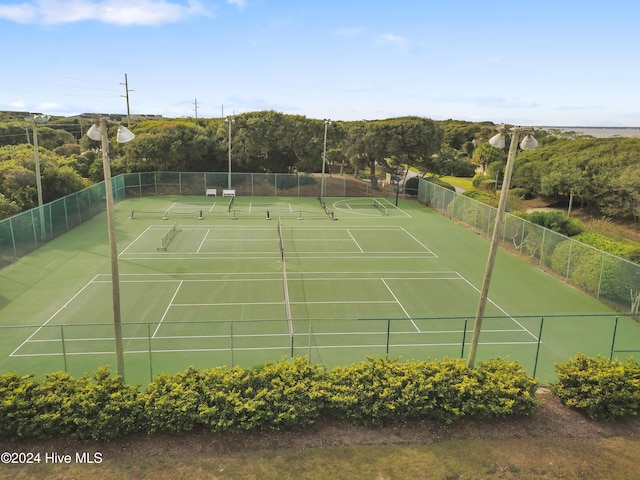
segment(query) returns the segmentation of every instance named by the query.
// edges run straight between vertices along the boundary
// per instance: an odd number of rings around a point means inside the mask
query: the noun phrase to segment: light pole
[[[228,189],[231,189],[232,184],[231,180],[232,166],[232,145],[231,141],[232,127],[231,127],[235,120],[234,120],[233,116],[229,116],[225,119],[228,124]]]
[[[34,157],[36,178],[38,201],[40,221],[41,231],[41,238],[44,242],[46,238],[46,231],[44,215],[43,202],[42,180],[41,179],[40,162],[38,136],[38,125],[46,123],[50,117],[49,115],[33,115],[34,129],[33,131],[34,135]]]
[[[323,156],[322,171],[321,194],[322,197],[326,195],[325,171],[326,169],[326,157],[327,143],[328,127],[331,122],[331,119],[324,119],[324,137]]]
[[[121,320],[120,297],[118,262],[118,256],[114,220],[114,208],[110,166],[108,152],[107,120],[102,116],[99,123],[92,126],[87,133],[87,136],[93,140],[101,140],[103,163],[108,230],[110,250],[112,285],[114,333],[115,339],[116,363],[117,373],[124,378],[124,356]],[[124,127],[118,126],[117,141],[121,144],[132,140],[135,135]]]
[[[504,173],[503,182],[492,235],[491,243],[478,306],[470,348],[468,360],[468,365],[471,369],[474,367],[478,344],[485,310],[488,297],[488,293],[497,251],[502,223],[506,207],[510,183],[515,158],[517,151],[519,138],[522,131],[525,131],[525,136],[520,145],[523,150],[531,150],[537,146],[537,142],[531,134],[531,128],[523,129],[520,127],[514,127],[512,131],[511,141],[506,165]],[[502,126],[499,133],[490,139],[489,142],[493,147],[501,149],[505,147],[505,136],[506,128]]]

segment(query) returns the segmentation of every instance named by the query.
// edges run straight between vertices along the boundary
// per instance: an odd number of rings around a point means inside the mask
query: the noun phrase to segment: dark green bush
[[[640,365],[632,359],[627,359],[624,364],[618,360],[611,360],[602,357],[590,358],[578,353],[575,358],[566,363],[556,364],[556,370],[558,381],[550,384],[550,391],[558,396],[562,403],[583,413],[590,418],[601,420],[613,420],[628,416],[637,415],[640,409]]]
[[[510,195],[514,197],[523,200],[529,199],[530,195],[528,190],[524,188],[514,188],[510,190]]]
[[[542,226],[551,230],[570,237],[580,234],[583,230],[582,224],[577,220],[569,218],[560,211],[551,211],[547,212],[541,211],[536,211],[527,215],[526,219],[535,224]]]
[[[419,177],[415,176],[417,177],[412,177],[410,178],[405,182],[404,191],[405,194],[413,196],[418,196]]]
[[[430,182],[447,189],[452,191],[455,192],[455,187],[452,185],[442,180],[437,177],[425,177],[424,179]]]
[[[632,261],[640,260],[640,247],[628,243],[617,241],[600,234],[591,232],[583,232],[576,236],[574,239],[596,248]]]

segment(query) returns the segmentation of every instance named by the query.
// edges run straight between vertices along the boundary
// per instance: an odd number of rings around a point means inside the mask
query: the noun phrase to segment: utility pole
[[[198,116],[198,110],[197,97],[194,101],[195,113],[195,117],[197,120]]]
[[[129,90],[128,85],[128,80],[126,72],[125,75],[125,82],[120,84],[125,86],[125,90],[126,94],[121,96],[126,98],[127,112],[127,126],[130,127],[130,113],[129,96],[129,92],[134,90]]]

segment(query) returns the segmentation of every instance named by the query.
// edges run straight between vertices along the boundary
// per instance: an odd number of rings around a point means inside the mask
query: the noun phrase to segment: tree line
[[[506,161],[506,152],[493,149],[486,141],[497,131],[492,122],[436,121],[421,117],[406,117],[366,121],[330,121],[270,111],[260,111],[213,119],[192,118],[145,120],[129,126],[137,136],[131,143],[119,144],[110,138],[110,159],[113,174],[150,171],[227,171],[230,153],[234,172],[297,173],[320,173],[324,167],[326,172],[365,176],[375,188],[378,177],[387,173],[402,177],[411,169],[423,175],[472,177],[477,170],[492,178],[499,177]],[[637,219],[640,202],[640,139],[606,139],[580,138],[573,141],[538,130],[536,137],[541,144],[537,150],[518,153],[512,186],[526,189],[529,195],[542,195],[564,199],[572,198],[579,204],[591,206],[608,217]],[[48,202],[103,179],[100,143],[90,140],[85,134],[91,121],[58,117],[38,127],[44,202]],[[0,219],[37,206],[32,121],[0,121]],[[108,135],[115,138],[115,127]]]

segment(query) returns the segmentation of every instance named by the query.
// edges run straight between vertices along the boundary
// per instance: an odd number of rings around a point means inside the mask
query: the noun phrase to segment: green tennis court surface
[[[221,198],[160,196],[127,200],[115,205],[126,373],[128,381],[144,383],[156,373],[181,371],[191,364],[200,368],[239,364],[247,367],[293,355],[303,355],[329,366],[359,361],[373,354],[409,359],[466,356],[488,250],[488,241],[413,201],[402,200],[397,208],[390,199],[336,199],[253,197]],[[115,365],[111,277],[106,221],[103,213],[0,272],[0,370],[39,374],[62,369],[78,375],[104,364]],[[565,361],[578,352],[594,355],[637,349],[640,331],[636,322],[617,316],[597,301],[510,254],[499,251],[478,353],[480,359],[503,355],[521,363],[544,382],[553,378],[553,362]]]

